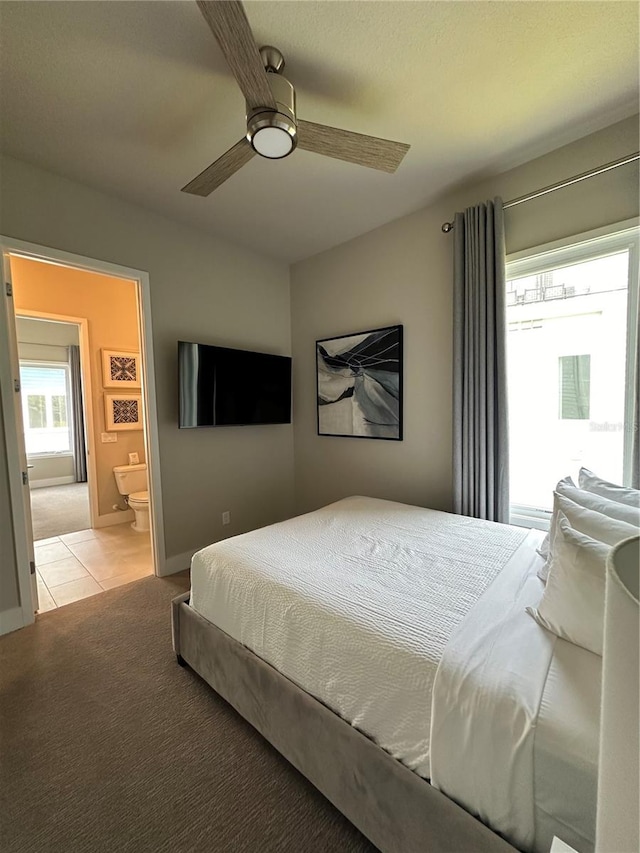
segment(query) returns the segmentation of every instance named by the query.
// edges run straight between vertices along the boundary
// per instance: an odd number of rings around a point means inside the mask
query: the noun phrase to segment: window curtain
[[[83,397],[79,346],[72,345],[67,348],[70,370],[71,392],[71,406],[73,417],[72,439],[73,443],[74,466],[75,482],[87,482],[86,448],[85,441],[85,430],[83,408]]]
[[[453,413],[454,511],[469,516],[507,523],[509,518],[505,290],[505,257],[502,199],[496,199],[456,214],[454,222],[454,398]]]

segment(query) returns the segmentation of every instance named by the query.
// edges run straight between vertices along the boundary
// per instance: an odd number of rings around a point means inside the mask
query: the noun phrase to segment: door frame
[[[90,365],[91,361],[90,354],[88,322],[87,318],[77,317],[27,309],[21,309],[16,313],[14,305],[14,317],[32,318],[72,324],[77,325],[79,333],[80,357],[83,394],[83,408],[87,457],[87,466],[89,501],[91,528],[96,527],[99,516],[95,446],[95,439],[93,411],[93,392]]]
[[[148,466],[153,560],[156,575],[163,576],[166,572],[160,465],[159,437],[152,328],[150,283],[148,272],[0,235],[0,250],[3,262],[4,282],[11,284],[10,257],[17,256],[125,279],[135,282],[138,307],[138,321],[142,359],[143,394],[145,418],[145,449]],[[24,489],[29,487],[22,485],[22,471],[27,469],[23,435],[19,434],[15,415],[18,409],[14,385],[13,365],[18,363],[17,343],[14,337],[2,334],[0,338],[0,373],[6,437],[6,444],[20,599],[24,625],[29,624],[35,619],[32,602],[29,544],[33,540],[24,506]],[[15,327],[15,313],[12,299],[2,293],[0,313],[3,328]]]

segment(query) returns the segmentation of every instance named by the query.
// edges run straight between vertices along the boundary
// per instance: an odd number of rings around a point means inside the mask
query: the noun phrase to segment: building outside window
[[[20,361],[20,368],[23,416],[27,456],[44,455],[67,454],[72,452],[70,400],[70,381],[68,364],[62,363],[49,363]]]
[[[582,465],[615,482],[627,481],[630,468],[632,394],[636,327],[632,319],[637,313],[638,227],[634,226],[592,239],[576,239],[573,244],[523,254],[507,263],[507,341],[510,450],[510,488],[513,523],[526,523],[537,517],[543,522],[552,508],[554,484],[569,473],[575,480]]]

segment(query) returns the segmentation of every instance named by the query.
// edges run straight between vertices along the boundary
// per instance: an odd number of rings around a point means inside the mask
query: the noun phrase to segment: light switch
[[[101,439],[102,443],[113,443],[117,442],[117,433],[102,432],[101,435]]]

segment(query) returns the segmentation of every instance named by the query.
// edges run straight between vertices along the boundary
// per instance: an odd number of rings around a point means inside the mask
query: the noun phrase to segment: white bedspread
[[[528,533],[522,529],[376,499],[353,497],[300,517],[212,545],[197,553],[192,560],[191,604],[198,613],[236,639],[378,743],[383,748],[425,778],[430,777],[429,740],[432,683],[437,665],[452,632],[505,565],[511,560]]]
[[[542,534],[532,530],[517,555],[518,561],[512,560],[453,634],[441,660],[434,683],[431,740],[432,783],[524,851],[548,852],[554,834],[586,853],[593,848],[596,796],[600,667],[598,656],[565,642],[543,629],[525,611],[525,606],[537,604],[544,588],[536,573],[542,560],[534,553]]]

